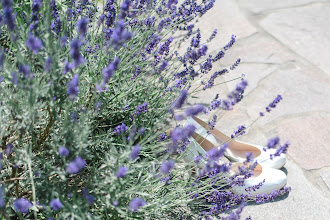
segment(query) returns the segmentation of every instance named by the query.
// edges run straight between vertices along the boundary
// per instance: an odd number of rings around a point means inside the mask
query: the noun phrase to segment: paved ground
[[[330,72],[330,0],[217,0],[213,9],[200,20],[199,25],[205,40],[216,27],[219,33],[209,49],[215,53],[218,49],[229,41],[231,35],[235,34],[238,40],[235,45],[215,67],[218,69],[232,64],[240,57],[242,61],[237,69],[231,72],[217,82],[230,80],[244,73],[250,85],[242,102],[232,111],[225,114],[217,125],[217,128],[230,134],[239,125],[249,125],[272,99],[278,94],[283,95],[283,101],[271,113],[257,121],[241,139],[253,143],[262,145],[271,137],[279,135],[282,141],[289,140],[291,144],[288,154],[288,161],[284,169],[288,177],[288,183],[293,189],[289,197],[284,197],[275,202],[259,205],[249,205],[243,212],[243,218],[251,215],[252,219],[259,219],[263,220],[276,219],[294,220],[299,219],[330,219]],[[225,94],[232,90],[237,82],[231,82],[200,94],[200,98],[190,102],[198,102],[209,103],[214,97],[216,93]]]

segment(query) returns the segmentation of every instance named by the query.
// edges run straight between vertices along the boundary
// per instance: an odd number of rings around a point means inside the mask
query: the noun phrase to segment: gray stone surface
[[[321,191],[305,177],[303,170],[296,164],[289,159],[286,166],[287,171],[288,175],[288,181],[287,186],[291,186],[292,190],[286,198],[285,196],[274,202],[267,203],[258,205],[249,205],[243,210],[242,217],[246,217],[251,216],[253,220],[295,220],[314,219],[318,219],[323,220],[330,219],[330,202],[329,198],[325,197]]]
[[[330,167],[327,167],[329,168],[323,170],[319,172],[319,174],[327,186],[329,190],[330,188]]]
[[[283,100],[270,113],[257,122],[260,125],[264,126],[268,123],[276,123],[275,120],[281,120],[287,117],[294,117],[294,115],[307,113],[317,111],[328,111],[330,108],[329,96],[330,92],[330,85],[329,78],[325,78],[322,80],[316,80],[324,78],[318,72],[312,72],[294,65],[278,70],[265,79],[261,81],[256,89],[243,99],[242,104],[245,105],[251,118],[257,118],[260,111],[265,111],[265,107],[274,99],[277,94],[281,94],[283,96]]]
[[[316,3],[322,2],[326,2],[329,0],[275,0],[277,1],[271,0],[239,0],[240,5],[243,7],[247,8],[253,12],[258,13],[269,10],[283,9],[284,8],[301,6],[310,5]]]
[[[290,140],[291,145],[290,146],[289,153],[299,165],[303,168],[308,170],[313,169],[318,169],[326,166],[330,166],[330,159],[329,161],[330,150],[329,146],[330,140],[330,127],[328,126],[330,123],[330,114],[321,114],[313,115],[309,116],[290,119],[282,123],[278,130],[279,136],[284,140]]]
[[[330,55],[330,40],[329,42],[330,34],[330,28],[329,24],[330,14],[330,2],[326,3],[318,4],[295,8],[286,9],[270,13],[265,19],[260,22],[261,27],[284,44],[302,57],[315,65],[330,75],[330,67],[328,58]]]
[[[234,1],[230,0],[223,0],[214,2],[214,7],[200,19],[201,22],[196,25],[201,29],[202,39],[204,43],[211,34],[216,27],[218,30],[218,34],[214,40],[209,44],[209,52],[215,52],[228,43],[230,39],[232,34],[236,35],[238,39],[246,37],[251,35],[256,32],[256,28],[249,23],[241,12],[238,6]]]

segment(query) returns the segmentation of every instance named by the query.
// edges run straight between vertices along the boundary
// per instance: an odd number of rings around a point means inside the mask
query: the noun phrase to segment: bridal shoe
[[[255,168],[252,171],[253,175],[250,177],[244,180],[244,186],[240,186],[236,185],[232,187],[233,194],[242,195],[240,194],[254,196],[260,194],[266,194],[270,193],[274,190],[278,190],[285,186],[287,182],[286,174],[283,171],[265,166],[261,164],[257,164]],[[202,159],[197,163],[199,168],[203,168],[207,163],[205,155],[207,155],[207,151],[210,150],[216,146],[206,139],[194,133],[193,136],[189,137],[190,142],[187,146],[183,154],[183,157],[186,162],[190,162],[200,155]],[[231,169],[229,172],[224,175],[229,176],[233,176],[238,170],[239,166],[249,166],[242,163],[233,163]],[[222,163],[225,161],[220,161],[216,163]],[[258,188],[254,186],[259,185]]]
[[[285,154],[281,154],[280,156],[270,159],[271,155],[276,153],[276,149],[270,149],[265,152],[263,149],[263,147],[246,143],[239,141],[233,140],[218,130],[214,128],[213,130],[208,130],[208,124],[201,120],[196,117],[188,117],[185,126],[189,124],[193,124],[196,128],[196,133],[202,136],[215,145],[221,145],[228,142],[229,145],[225,152],[225,156],[232,162],[242,162],[246,161],[246,157],[247,153],[252,153],[253,157],[253,161],[273,168],[279,169],[284,166],[286,162],[286,158]]]

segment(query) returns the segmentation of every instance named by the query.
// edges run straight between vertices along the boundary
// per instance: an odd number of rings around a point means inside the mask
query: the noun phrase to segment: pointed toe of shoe
[[[240,195],[248,195],[255,196],[261,194],[267,194],[271,193],[275,190],[278,190],[282,188],[286,185],[287,181],[287,179],[286,175],[283,171],[276,169],[264,166],[263,165],[263,170],[261,174],[257,177],[255,178],[250,178],[244,181],[245,186],[236,186],[232,188],[233,193]],[[264,180],[264,182],[261,186],[254,190],[246,190],[247,188],[251,188],[263,182]]]

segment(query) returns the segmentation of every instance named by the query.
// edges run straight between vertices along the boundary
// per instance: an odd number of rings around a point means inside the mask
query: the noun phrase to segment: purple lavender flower
[[[60,40],[60,47],[64,47],[66,45],[67,41],[67,37],[66,36],[62,36]]]
[[[62,209],[63,208],[63,204],[61,202],[58,198],[54,198],[50,203],[51,208],[55,211],[58,211]]]
[[[123,19],[127,16],[127,13],[129,9],[130,3],[130,1],[128,0],[124,0],[121,4],[121,13],[120,18]]]
[[[124,132],[127,131],[128,127],[123,123],[120,125],[116,126],[113,132],[114,132],[118,135],[119,135]]]
[[[13,72],[12,74],[11,72],[12,79],[12,83],[16,85],[18,85],[19,79],[18,81],[18,77],[16,73],[17,72]]]
[[[115,207],[118,205],[118,201],[114,201],[113,204]]]
[[[185,111],[186,116],[194,116],[204,111],[205,111],[205,107],[202,107],[204,106],[197,104],[199,105],[196,105],[192,107],[187,108]]]
[[[227,45],[223,48],[225,51],[231,48],[236,41],[236,37],[237,36],[233,35],[232,34],[231,39]]]
[[[194,125],[188,125],[181,129],[177,127],[171,132],[171,138],[173,143],[178,143],[176,142],[181,141],[185,142],[186,141],[188,137],[192,135],[196,128]]]
[[[230,70],[234,70],[239,64],[241,61],[241,60],[239,57],[235,62],[230,68]]]
[[[161,37],[153,33],[152,34],[148,36],[148,43],[145,48],[144,51],[148,53],[149,54],[153,53],[152,52],[156,47],[160,41],[161,39]]]
[[[1,184],[0,186],[0,208],[4,207],[5,205],[5,203],[3,197],[3,190]]]
[[[254,157],[252,152],[247,152],[246,155],[246,161],[243,163],[245,164],[249,163],[253,161]]]
[[[73,64],[68,62],[67,59],[64,64],[65,64],[65,66],[62,72],[62,74],[66,74],[68,72],[73,68]]]
[[[236,89],[229,94],[228,95],[228,99],[230,100],[223,100],[222,105],[223,103],[222,108],[225,110],[231,110],[233,105],[234,105],[242,100],[244,91],[246,87],[249,84],[243,78],[240,83],[236,85]]]
[[[130,79],[132,80],[138,77],[141,72],[141,70],[140,66],[136,66],[136,70],[132,77]]]
[[[139,105],[136,107],[136,111],[131,115],[130,116],[130,120],[133,120],[137,115],[138,117],[141,113],[145,112],[148,112],[148,107],[149,103],[147,102],[143,103],[145,104]]]
[[[163,141],[167,139],[167,137],[166,133],[163,133],[158,136],[158,140],[159,142]]]
[[[129,207],[130,211],[135,212],[141,207],[145,206],[147,203],[141,198],[137,198],[139,197],[135,198],[130,202]]]
[[[167,7],[167,8],[171,9],[172,7],[172,5],[176,5],[178,2],[178,0],[168,0]]]
[[[239,125],[241,126],[238,126],[237,130],[235,130],[233,134],[232,133],[231,138],[234,138],[242,135],[245,134],[246,127],[243,125]]]
[[[214,84],[215,79],[219,76],[223,75],[229,71],[227,69],[223,69],[223,70],[215,72],[214,72],[210,78],[207,83],[203,88],[203,90],[206,90],[207,88],[211,88]],[[212,102],[221,102],[220,100],[216,100],[216,99]],[[216,108],[221,105],[219,104]],[[214,107],[213,110],[215,109]]]
[[[160,66],[158,70],[158,72],[162,72],[164,70],[166,70],[164,69],[168,66],[168,62],[164,60],[163,60],[161,65]]]
[[[174,168],[175,164],[176,163],[172,160],[166,160],[168,161],[163,161],[163,162],[160,168],[161,172],[165,174],[169,173],[172,168]]]
[[[78,39],[73,39],[70,44],[70,54],[74,61],[73,64],[74,67],[77,67],[85,62],[85,60],[83,56],[82,56],[80,52],[80,48],[82,44]]]
[[[85,37],[87,30],[88,19],[86,18],[80,18],[82,19],[78,20],[77,25],[77,32],[83,37]]]
[[[288,153],[287,152],[288,148],[290,144],[291,143],[287,142],[283,145],[280,145],[280,146],[276,151],[275,153],[270,155],[270,159],[274,159],[272,158],[277,157],[281,155],[282,154]]]
[[[182,90],[177,100],[172,104],[171,108],[181,108],[185,101],[187,97],[188,93],[188,91],[186,90]]]
[[[4,151],[7,156],[8,157],[13,151],[14,145],[11,143],[9,143],[6,147],[5,151]]]
[[[88,192],[86,188],[83,188],[82,190],[84,198],[86,199],[89,205],[92,205],[93,204],[95,199],[94,196],[93,196],[90,194]]]
[[[255,191],[259,189],[260,189],[260,188],[265,182],[265,178],[264,180],[256,185],[245,188],[245,191],[248,192]]]
[[[169,53],[170,48],[169,48],[171,43],[173,42],[173,37],[171,37],[167,39],[165,43],[164,43],[159,46],[159,50],[156,52],[162,55],[165,53],[165,55],[168,55]]]
[[[149,18],[145,19],[144,24],[149,27],[152,27],[154,25],[154,21],[155,17],[153,16],[151,17],[147,17]]]
[[[198,48],[200,44],[201,36],[201,34],[199,33],[195,36],[197,37],[193,37],[191,41],[190,46],[193,47]]]
[[[225,152],[229,145],[227,144],[224,145],[220,147],[221,148],[215,147],[213,148],[207,152],[210,159],[214,161],[218,161],[219,159],[219,158],[223,157]]]
[[[273,137],[275,138],[270,138],[267,143],[267,149],[272,149],[277,147],[277,146],[280,142],[280,138],[278,137]]]
[[[133,160],[135,160],[138,156],[139,158],[139,153],[141,149],[141,146],[140,145],[136,145],[132,150],[130,156],[132,161]]]
[[[116,70],[117,70],[120,60],[119,58],[115,57],[113,61],[114,62],[111,62],[108,66],[104,68],[102,72],[104,76],[104,80],[103,83],[106,84],[107,84],[110,78],[113,77],[115,69]]]
[[[98,20],[97,25],[100,25],[98,26],[102,25],[105,19],[105,15],[103,14],[101,15],[100,16]]]
[[[78,84],[79,79],[79,75],[77,74],[75,74],[70,82],[68,82],[68,91],[69,99],[73,102],[76,97],[79,91]]]
[[[130,31],[125,30],[125,26],[123,21],[121,20],[120,19],[117,23],[116,27],[113,31],[113,33],[111,36],[114,49],[116,50],[120,49],[120,47],[124,46],[126,41],[130,40],[133,36],[133,33],[129,32]]]
[[[145,132],[145,128],[143,127],[141,127],[138,132],[139,132],[140,136],[141,135]]]
[[[13,205],[15,209],[16,210],[24,214],[28,213],[30,208],[32,208],[33,205],[32,204],[28,199],[24,198],[20,198],[16,199],[13,203]]]
[[[118,178],[122,178],[125,177],[128,170],[129,169],[124,166],[123,166],[119,168],[116,174],[117,179]]]
[[[58,14],[58,9],[56,5],[56,1],[54,0],[50,0],[50,7],[52,11],[52,16],[53,20],[51,22],[51,29],[57,34],[55,35],[59,35],[59,34],[61,30],[61,26],[62,26],[59,15]]]
[[[266,107],[266,111],[269,112],[271,111],[271,109],[276,107],[278,103],[282,100],[282,96],[281,95],[277,95],[277,97],[275,97],[275,99]]]
[[[30,78],[30,67],[28,65],[20,64],[19,67],[19,72],[23,74],[26,79],[29,78]]]
[[[200,64],[200,68],[202,73],[206,73],[210,71],[212,68],[213,67],[212,62],[212,57],[211,54],[203,64]]]
[[[15,15],[13,14],[12,1],[13,0],[2,0],[3,10],[3,20],[4,24],[6,24],[9,30],[12,31],[15,29]]]
[[[65,157],[69,156],[69,151],[66,147],[62,146],[60,146],[59,151],[60,158],[61,157]]]
[[[4,77],[2,76],[0,76],[0,84],[4,79]]]
[[[3,68],[4,61],[5,57],[5,54],[3,50],[0,50],[0,70],[4,69]],[[1,20],[0,22],[1,24]]]
[[[46,72],[49,72],[51,68],[52,64],[52,60],[51,57],[48,57],[45,62],[44,69]]]
[[[82,168],[86,166],[86,161],[80,157],[79,156],[77,157],[67,165],[66,170],[67,173],[70,174],[75,174],[79,172]]]
[[[244,203],[240,204],[240,205],[237,210],[232,211],[227,217],[223,217],[222,220],[239,220],[240,218],[240,214],[242,213],[243,209],[246,205],[245,201]]]
[[[42,48],[43,47],[42,44],[41,40],[39,38],[32,35],[29,35],[29,36],[26,42],[26,46],[31,50],[33,54],[37,54]]]
[[[211,35],[209,39],[206,41],[209,42],[215,38],[217,34],[217,29],[214,29],[214,30]]]
[[[212,61],[215,62],[219,60],[224,57],[225,53],[225,52],[221,50],[222,51],[219,51],[215,57],[214,57]]]

